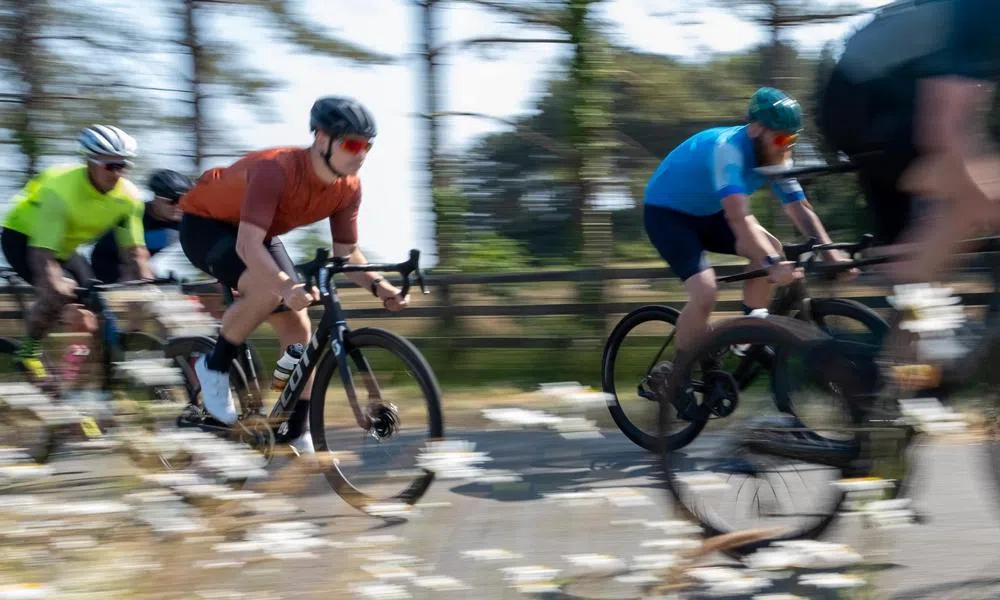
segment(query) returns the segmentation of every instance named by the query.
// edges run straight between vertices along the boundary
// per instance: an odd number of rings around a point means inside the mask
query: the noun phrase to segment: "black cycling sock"
[[[239,346],[229,341],[220,334],[217,339],[215,347],[206,362],[208,368],[221,372],[228,372],[230,365],[237,355],[239,350]]]
[[[20,358],[32,358],[40,356],[41,352],[41,340],[28,335],[25,335],[20,340],[20,347],[16,354]]]
[[[302,435],[306,429],[306,425],[309,413],[310,405],[310,400],[301,400],[296,403],[291,416],[288,421],[288,439],[296,439]]]
[[[755,309],[747,305],[745,302],[741,302],[741,308],[743,312],[743,314],[748,316]]]

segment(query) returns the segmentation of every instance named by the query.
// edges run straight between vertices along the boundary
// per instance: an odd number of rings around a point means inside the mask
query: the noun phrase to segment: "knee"
[[[310,337],[311,331],[311,323],[306,309],[299,311],[288,311],[289,317],[288,316],[289,325],[289,333],[301,339],[301,343],[306,343]]]
[[[697,314],[704,316],[710,315],[717,300],[718,291],[714,280],[708,282],[704,281],[700,282],[696,285],[689,286],[689,299],[685,309],[689,309]]]
[[[67,304],[62,309],[62,320],[70,329],[78,331],[85,331],[91,333],[97,332],[97,320],[94,313],[79,306],[80,305]]]

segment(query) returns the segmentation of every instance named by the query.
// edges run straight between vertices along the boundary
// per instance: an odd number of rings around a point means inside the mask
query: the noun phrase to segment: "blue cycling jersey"
[[[646,186],[644,203],[696,216],[711,215],[722,210],[722,199],[733,194],[750,194],[763,186],[767,179],[754,171],[756,164],[753,142],[747,132],[747,126],[708,129],[692,136],[672,151],[661,163]],[[783,204],[805,200],[805,195],[799,183],[794,178],[773,182],[772,189]]]

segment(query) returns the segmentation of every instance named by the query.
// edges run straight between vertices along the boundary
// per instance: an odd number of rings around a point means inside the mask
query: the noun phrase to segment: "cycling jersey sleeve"
[[[31,247],[48,249],[58,254],[61,250],[67,229],[68,211],[64,200],[57,192],[49,188],[42,188],[33,201],[37,207],[35,224],[29,236],[28,245]]]
[[[772,189],[774,193],[779,199],[782,204],[788,204],[805,200],[806,196],[801,186],[797,180],[793,178],[789,178],[776,181],[772,183]]]
[[[744,175],[744,161],[742,151],[736,146],[728,142],[724,142],[714,146],[712,171],[713,175],[713,187],[720,200],[735,194],[749,195]]]
[[[115,229],[115,239],[119,248],[133,248],[145,245],[145,239],[143,225],[142,221],[144,209],[143,205],[140,201],[134,200],[130,213],[124,216]]]
[[[247,189],[241,212],[240,221],[250,223],[267,230],[271,227],[285,184],[285,175],[284,171],[278,162],[273,160],[263,160],[251,167],[247,174]]]
[[[342,207],[337,209],[330,217],[330,223],[332,239],[335,243],[344,244],[357,244],[358,238],[358,230],[357,223],[361,199],[361,194],[360,187],[358,187],[352,198],[345,203]]]

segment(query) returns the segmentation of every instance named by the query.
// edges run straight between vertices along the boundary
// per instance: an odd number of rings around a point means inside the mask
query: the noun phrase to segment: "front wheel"
[[[434,472],[428,468],[427,443],[443,439],[444,431],[441,409],[441,392],[434,373],[418,349],[405,339],[383,329],[363,328],[346,334],[345,344],[350,370],[347,386],[338,370],[338,360],[334,352],[327,351],[319,362],[311,397],[310,426],[317,455],[332,451],[332,466],[324,472],[330,484],[340,497],[359,510],[371,513],[383,511],[387,505],[413,505],[422,497],[434,479]],[[352,395],[360,410],[370,417],[365,429],[357,423],[351,401]]]
[[[11,388],[7,390],[0,388],[0,398],[4,398],[0,406],[0,438],[6,446],[17,448],[37,463],[44,463],[48,461],[56,446],[55,428],[51,426],[42,419],[33,407],[31,400],[34,390],[27,384],[17,365],[16,354],[20,347],[16,340],[8,338],[0,338],[0,369],[4,385],[11,384]],[[39,404],[46,405],[49,401],[39,389]]]

